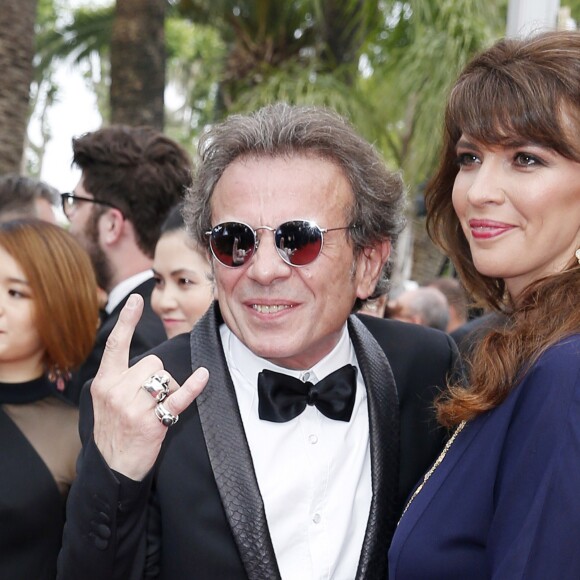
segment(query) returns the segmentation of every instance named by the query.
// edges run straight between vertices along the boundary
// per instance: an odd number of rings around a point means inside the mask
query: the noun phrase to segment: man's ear
[[[357,263],[357,276],[358,280],[357,297],[363,300],[369,297],[373,293],[382,272],[383,268],[389,257],[391,252],[391,244],[390,240],[385,240],[374,245],[364,248],[359,257]]]
[[[126,224],[126,221],[121,211],[120,211],[115,208],[110,208],[102,215],[99,224],[100,238],[105,244],[110,245],[118,241],[122,236],[124,232]]]

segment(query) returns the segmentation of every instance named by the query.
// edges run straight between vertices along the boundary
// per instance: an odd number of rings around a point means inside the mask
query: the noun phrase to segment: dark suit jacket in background
[[[180,384],[200,365],[211,372],[207,387],[169,431],[156,465],[143,482],[134,482],[109,470],[92,439],[92,411],[89,392],[86,388],[81,401],[81,434],[84,446],[79,463],[79,473],[69,495],[63,547],[59,559],[59,578],[70,580],[129,580],[152,577],[167,579],[226,580],[233,579],[274,580],[280,577],[267,525],[263,504],[219,335],[220,313],[214,306],[188,335],[180,335],[153,350]],[[373,497],[356,579],[386,578],[386,554],[401,507],[401,500],[439,453],[445,434],[435,428],[431,411],[433,393],[444,387],[446,375],[454,367],[457,352],[454,343],[443,333],[415,325],[360,316],[349,319],[349,331],[368,393]],[[398,470],[399,438],[399,412],[397,389],[400,395],[401,442],[403,453]]]
[[[166,333],[162,322],[151,308],[151,296],[155,283],[154,279],[149,279],[138,286],[127,295],[103,321],[98,331],[93,349],[81,367],[72,376],[71,380],[67,382],[64,395],[78,405],[82,388],[84,384],[95,376],[100,364],[108,336],[115,325],[121,311],[128,299],[130,294],[136,293],[141,295],[144,299],[144,310],[140,320],[135,329],[130,348],[130,359],[145,353],[167,339]]]
[[[462,358],[465,360],[469,360],[475,348],[488,332],[494,329],[499,328],[507,321],[504,315],[498,312],[489,312],[470,320],[450,333],[450,335],[457,345]]]

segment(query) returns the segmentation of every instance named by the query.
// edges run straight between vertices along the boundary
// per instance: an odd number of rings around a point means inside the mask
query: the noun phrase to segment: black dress
[[[74,477],[76,460],[80,447],[78,432],[78,410],[59,395],[44,377],[29,382],[13,384],[0,383],[0,578],[14,580],[43,580],[56,578],[56,562],[61,543],[64,520],[66,495]]]

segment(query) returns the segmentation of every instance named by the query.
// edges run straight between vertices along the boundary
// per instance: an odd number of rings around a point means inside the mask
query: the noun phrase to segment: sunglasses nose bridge
[[[258,235],[258,234],[261,230],[265,230],[271,232],[276,232],[276,228],[274,228],[267,226],[260,226],[253,230],[253,232],[255,241],[254,248],[254,254],[258,250],[262,236],[262,234]],[[274,244],[275,242],[275,235],[274,237]]]

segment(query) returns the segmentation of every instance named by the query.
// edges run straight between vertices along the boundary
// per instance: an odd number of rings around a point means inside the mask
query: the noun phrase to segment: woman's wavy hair
[[[442,155],[437,172],[426,188],[427,226],[430,236],[452,260],[468,292],[482,304],[507,313],[505,325],[487,334],[476,349],[470,362],[470,389],[453,386],[438,402],[438,417],[444,425],[451,426],[497,406],[505,399],[516,383],[546,348],[580,329],[580,311],[577,300],[580,293],[580,267],[573,255],[564,271],[536,281],[519,296],[516,304],[508,297],[503,279],[481,276],[474,267],[468,243],[452,205],[452,189],[458,171],[456,145],[462,134],[487,145],[512,145],[526,141],[550,148],[569,160],[580,162],[580,32],[562,31],[544,33],[522,40],[502,40],[477,56],[467,65],[451,91],[446,109]]]
[[[44,365],[46,372],[57,379],[83,363],[93,347],[99,321],[96,279],[89,256],[72,235],[60,227],[50,223],[31,218],[0,223],[0,246],[19,264],[30,286],[34,304],[35,321],[41,341],[45,348]]]
[[[228,166],[239,158],[282,157],[298,155],[324,159],[333,162],[343,171],[351,186],[353,193],[353,206],[344,208],[350,226],[357,226],[350,230],[355,256],[374,243],[389,240],[393,246],[404,226],[405,191],[400,175],[388,170],[384,161],[374,147],[358,134],[349,122],[334,112],[320,107],[292,106],[285,103],[277,103],[264,107],[251,115],[233,115],[204,134],[199,143],[200,163],[196,177],[186,199],[184,214],[188,228],[201,247],[208,248],[208,239],[205,233],[211,229],[211,199],[215,186]],[[370,301],[386,293],[392,265],[390,259],[385,266]],[[363,301],[357,299],[354,310],[362,306]]]

